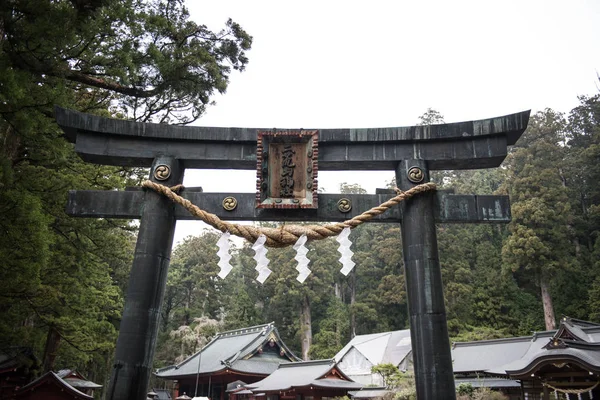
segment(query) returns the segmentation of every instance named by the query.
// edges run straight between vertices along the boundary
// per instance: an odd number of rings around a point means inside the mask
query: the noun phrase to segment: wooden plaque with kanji
[[[317,188],[318,156],[318,130],[285,130],[283,131],[259,131],[257,137],[257,189],[256,208],[318,208]]]

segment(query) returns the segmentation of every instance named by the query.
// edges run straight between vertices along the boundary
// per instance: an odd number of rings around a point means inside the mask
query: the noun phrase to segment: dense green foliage
[[[224,92],[232,69],[242,70],[248,61],[244,52],[250,48],[251,38],[234,22],[228,21],[221,32],[213,32],[191,21],[181,0],[56,0],[8,0],[0,2],[0,278],[0,350],[16,345],[32,347],[39,361],[35,371],[64,368],[76,368],[89,378],[104,385],[114,350],[137,227],[129,221],[71,218],[64,213],[67,191],[73,189],[93,189],[112,190],[138,184],[143,175],[138,170],[88,164],[81,161],[54,121],[53,105],[101,115],[124,116],[138,120],[177,123],[192,121],[202,113],[214,92]]]

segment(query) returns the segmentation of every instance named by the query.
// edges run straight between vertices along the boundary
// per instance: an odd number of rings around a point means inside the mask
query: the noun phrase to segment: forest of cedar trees
[[[4,1],[0,5],[0,347],[29,346],[40,361],[33,373],[72,367],[100,384],[106,384],[117,337],[136,236],[136,221],[71,218],[64,213],[68,189],[114,190],[136,185],[149,174],[147,170],[101,166],[82,162],[53,119],[54,104],[98,115],[142,121],[181,124],[193,122],[203,113],[213,94],[225,91],[233,70],[244,71],[253,38],[232,20],[216,33],[191,21],[181,1],[89,0],[47,2],[36,0],[26,2]],[[509,225],[438,225],[438,237],[449,329],[452,342],[516,336],[553,328],[561,315],[600,323],[600,93],[580,97],[578,106],[566,114],[548,109],[532,114],[528,128],[499,169],[437,172],[434,177],[440,189],[452,189],[461,194],[510,194],[513,220]],[[233,272],[224,280],[218,279],[217,231],[207,229],[187,238],[173,249],[154,366],[167,366],[193,353],[217,331],[274,322],[286,344],[298,354],[313,359],[331,357],[355,335],[408,328],[400,224],[366,224],[351,232],[356,267],[347,277],[340,274],[338,243],[331,239],[308,244],[312,273],[303,285],[297,282],[293,249],[269,249],[271,275],[263,286],[255,281],[253,252],[247,243],[232,250]],[[443,123],[443,110],[427,110],[416,124]],[[341,193],[363,193],[361,186],[349,182],[339,187]]]

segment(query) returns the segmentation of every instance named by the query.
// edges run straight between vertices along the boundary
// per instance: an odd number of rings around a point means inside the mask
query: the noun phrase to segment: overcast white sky
[[[239,23],[254,39],[246,72],[232,74],[229,89],[225,95],[215,97],[216,104],[195,124],[205,126],[316,128],[381,127],[414,125],[429,106],[440,111],[448,122],[488,118],[530,109],[536,112],[547,107],[567,113],[578,103],[577,96],[598,94],[598,74],[600,70],[600,0],[441,1],[309,1],[229,1],[187,0],[192,20],[218,31],[229,17]],[[187,171],[184,185],[202,186],[206,192],[253,192],[255,188],[255,171],[205,171]],[[353,172],[319,172],[319,184],[328,192],[339,192],[339,182],[358,183],[371,193],[393,177],[392,171],[385,173]],[[202,223],[179,221],[175,241],[200,232]]]

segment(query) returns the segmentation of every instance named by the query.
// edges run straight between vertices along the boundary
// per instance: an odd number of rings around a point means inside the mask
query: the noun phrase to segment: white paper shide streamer
[[[256,241],[252,246],[252,248],[255,252],[254,259],[257,263],[257,266],[254,268],[260,273],[256,279],[256,280],[262,284],[268,277],[272,271],[267,267],[270,261],[266,258],[267,248],[263,245],[266,241],[266,235],[261,234]]]
[[[294,258],[298,263],[296,268],[299,273],[297,280],[301,283],[303,283],[311,272],[311,270],[307,267],[310,261],[307,257],[308,249],[304,246],[307,241],[307,235],[302,235],[293,246],[293,249],[296,250],[296,255]]]
[[[352,242],[349,240],[350,228],[345,227],[335,240],[340,243],[338,250],[341,254],[341,258],[339,260],[342,264],[342,268],[340,271],[343,275],[347,276],[350,271],[354,268],[355,264],[352,260],[353,253],[350,249]]]
[[[221,269],[218,275],[222,280],[231,272],[232,268],[230,261],[232,257],[229,252],[230,252],[230,232],[223,232],[216,244],[219,249],[217,253],[219,260],[218,265]]]

